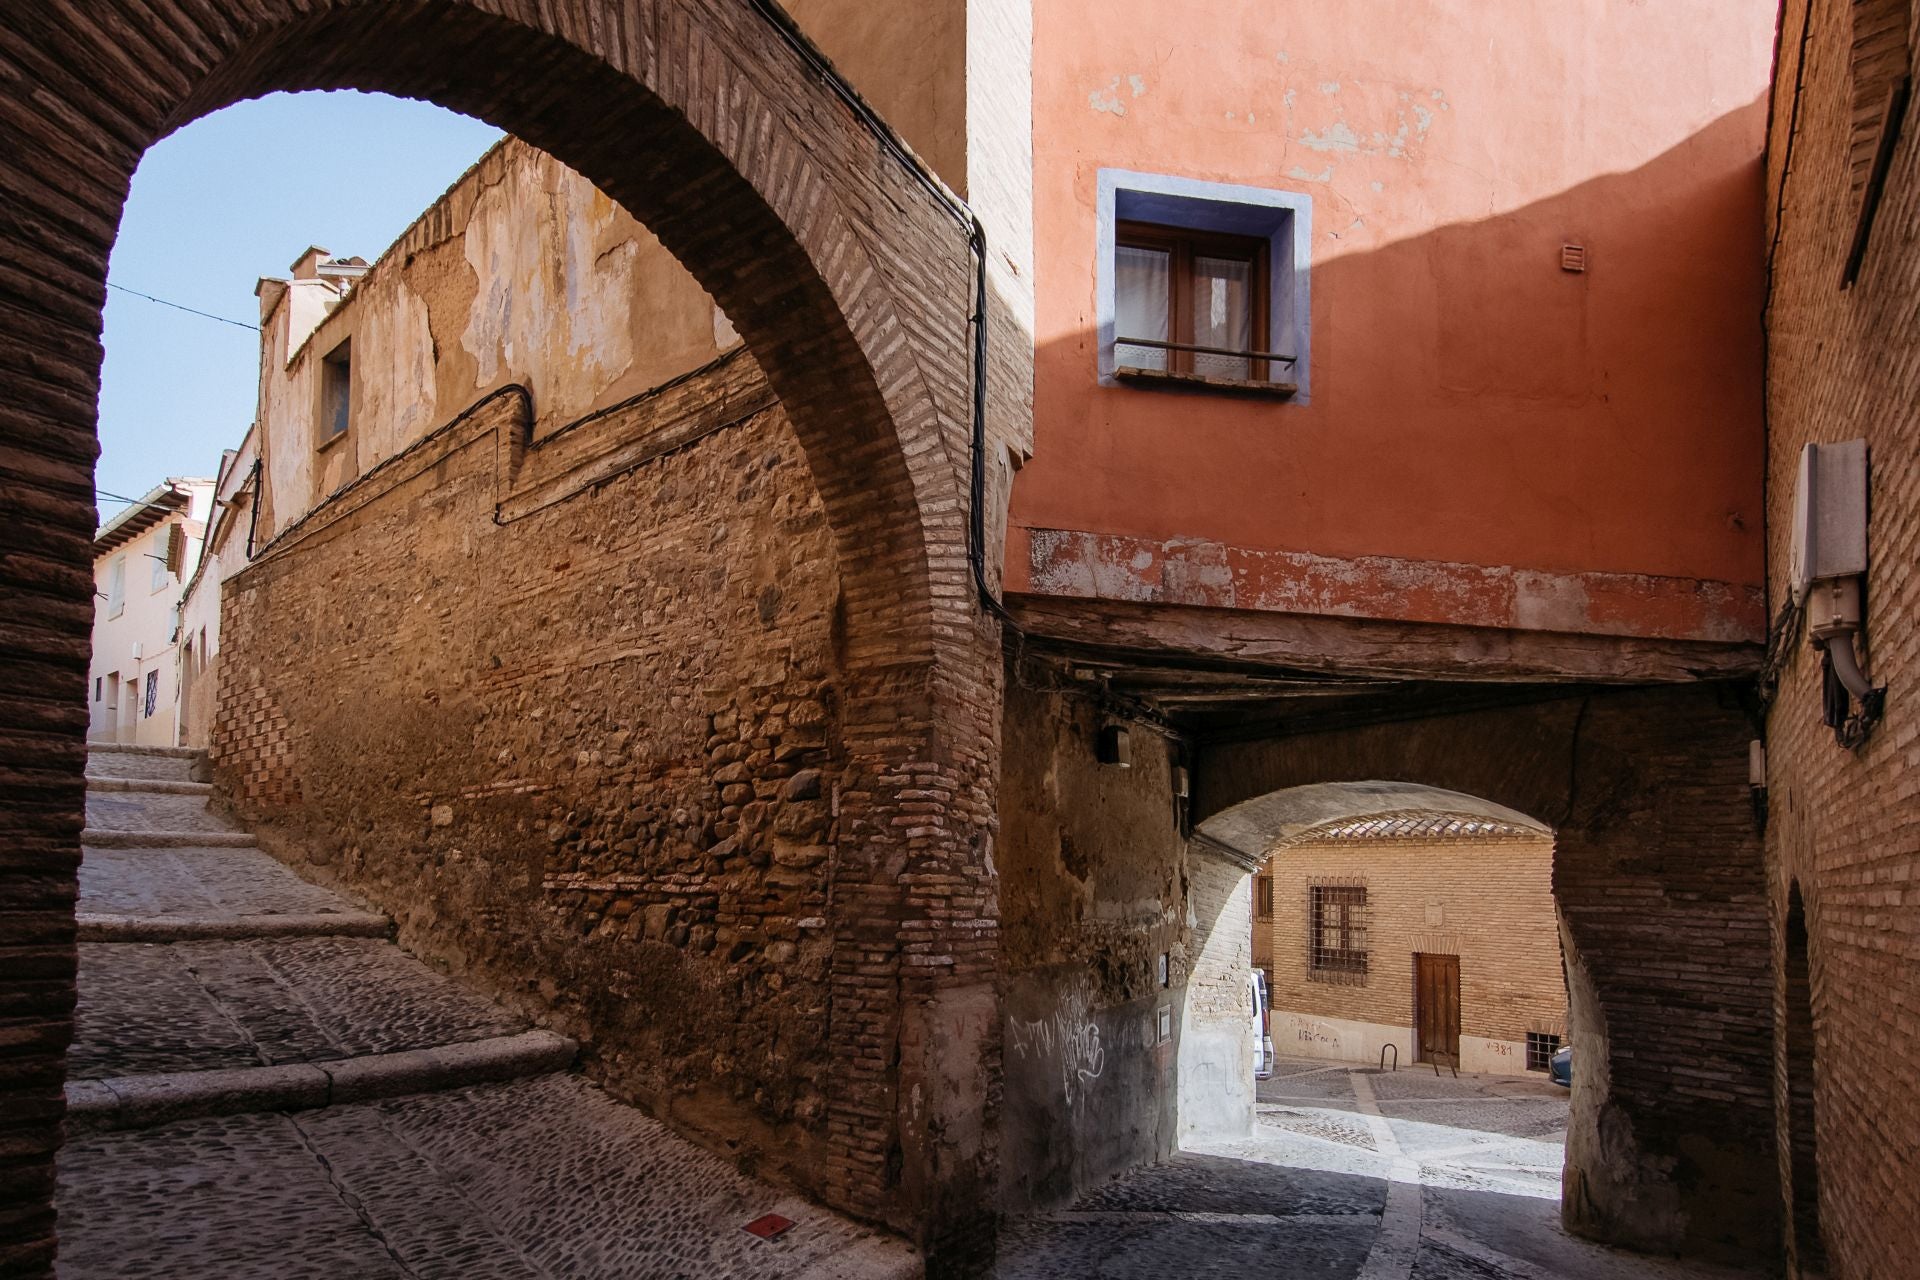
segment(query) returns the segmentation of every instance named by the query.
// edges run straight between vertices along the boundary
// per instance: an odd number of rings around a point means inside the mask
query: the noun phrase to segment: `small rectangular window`
[[[1530,1030],[1526,1035],[1525,1052],[1525,1065],[1527,1070],[1544,1072],[1549,1070],[1551,1059],[1561,1045],[1561,1035]]]
[[[1364,983],[1368,968],[1367,935],[1367,890],[1364,884],[1348,882],[1316,883],[1309,887],[1309,977],[1319,980]]]
[[[122,555],[114,560],[110,566],[107,599],[107,617],[114,618],[119,616],[124,612],[126,583],[126,557]]]
[[[321,389],[319,444],[323,446],[345,435],[351,424],[352,377],[351,370],[351,340],[341,343],[322,359],[320,371]]]
[[[1276,363],[1269,358],[1268,241],[1258,238],[1124,221],[1116,227],[1114,279],[1115,369],[1164,371],[1232,381],[1271,381]]]
[[[103,681],[101,677],[95,677],[94,686],[93,698],[95,702],[99,702],[103,700]]]
[[[1267,875],[1260,875],[1255,877],[1254,888],[1254,907],[1256,920],[1271,921],[1273,917],[1273,878]]]
[[[145,678],[143,718],[149,718],[154,715],[157,705],[157,690],[158,670],[146,672]]]

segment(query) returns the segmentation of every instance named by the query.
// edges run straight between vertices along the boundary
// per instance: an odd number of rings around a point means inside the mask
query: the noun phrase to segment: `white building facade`
[[[178,683],[175,649],[179,607],[186,580],[196,566],[213,501],[214,481],[196,478],[169,478],[102,525],[95,539],[95,613],[89,681],[89,738],[95,741],[148,746],[178,745]]]

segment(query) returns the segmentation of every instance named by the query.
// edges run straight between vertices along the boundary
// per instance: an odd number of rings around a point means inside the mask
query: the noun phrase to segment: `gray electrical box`
[[[1811,583],[1865,574],[1867,567],[1868,486],[1868,443],[1863,439],[1831,444],[1808,444],[1803,447],[1794,499],[1794,515],[1789,570],[1794,598],[1804,601]]]

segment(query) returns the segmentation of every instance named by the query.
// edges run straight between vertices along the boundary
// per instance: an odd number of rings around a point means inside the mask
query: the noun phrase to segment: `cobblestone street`
[[[1748,1273],[1641,1257],[1572,1239],[1559,1226],[1559,1194],[1567,1109],[1566,1092],[1539,1078],[1435,1075],[1424,1065],[1384,1073],[1316,1060],[1282,1060],[1273,1078],[1260,1084],[1255,1136],[1182,1152],[1170,1162],[1137,1171],[1059,1211],[1009,1225],[1002,1238],[1000,1280],[1037,1280],[1276,1276],[1300,1280],[1725,1280]]]
[[[301,880],[208,810],[190,752],[99,749],[93,754],[79,913],[81,972],[77,1035],[69,1057],[69,1140],[60,1158],[61,1276],[76,1280],[245,1278],[800,1277],[810,1280],[916,1275],[919,1263],[906,1246],[752,1179],[567,1070],[575,1046],[469,991],[387,942],[385,918]],[[794,1220],[778,1239],[760,1240],[741,1228],[767,1212]]]

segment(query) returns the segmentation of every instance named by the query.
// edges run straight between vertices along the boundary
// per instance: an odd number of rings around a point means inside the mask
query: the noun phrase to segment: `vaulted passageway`
[[[1577,1057],[1562,1212],[1567,1227],[1583,1235],[1648,1251],[1749,1258],[1764,1250],[1774,1217],[1769,1174],[1772,1016],[1760,838],[1744,781],[1745,744],[1752,728],[1733,689],[1706,685],[1599,691],[1275,737],[1218,740],[1197,754],[1196,831],[1228,834],[1234,847],[1309,827],[1315,819],[1443,790],[1476,799],[1466,811],[1506,815],[1555,834],[1553,881],[1569,985],[1568,1033]]]

